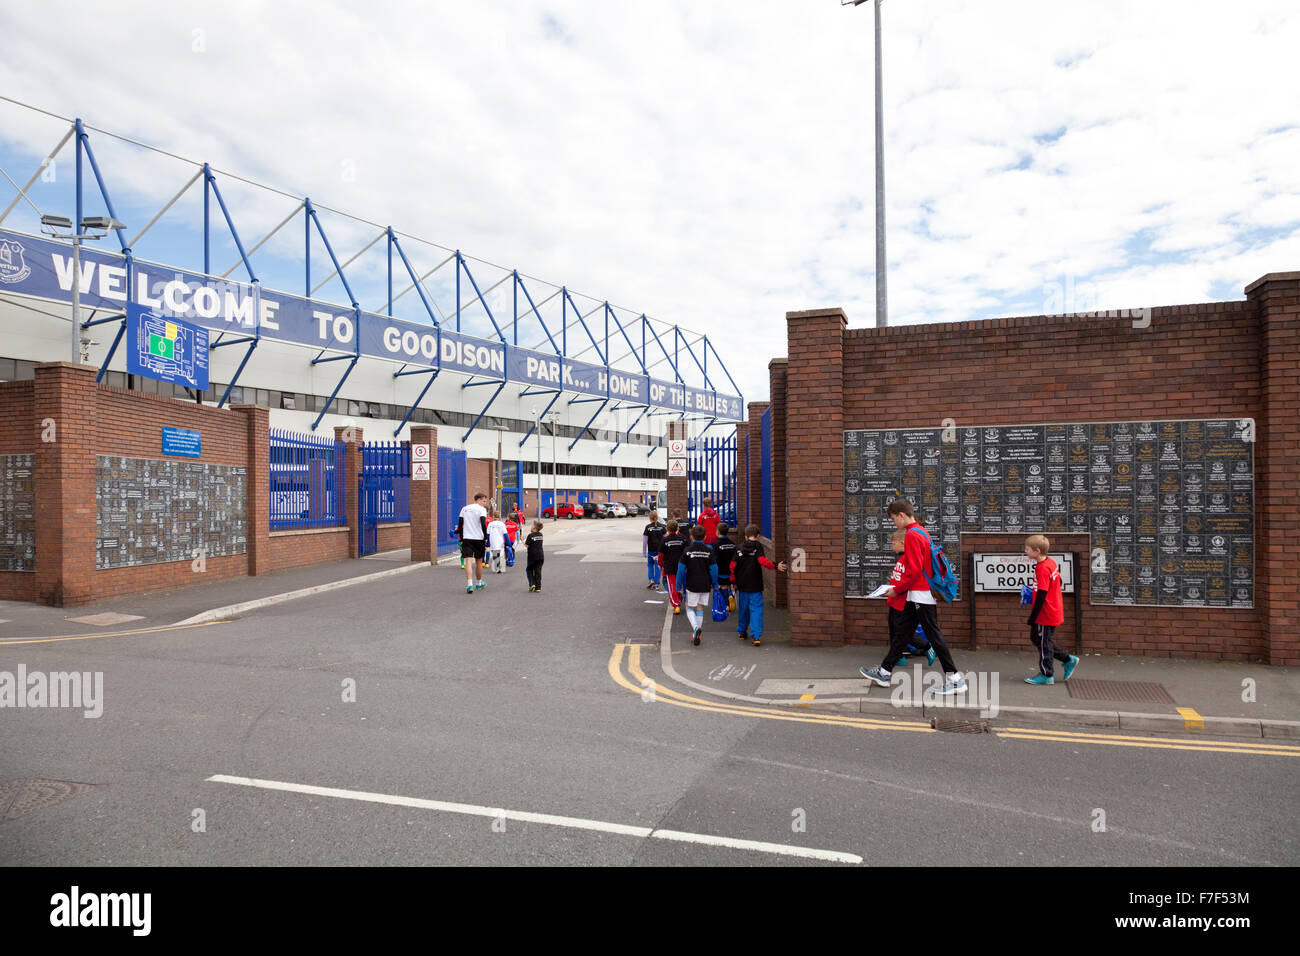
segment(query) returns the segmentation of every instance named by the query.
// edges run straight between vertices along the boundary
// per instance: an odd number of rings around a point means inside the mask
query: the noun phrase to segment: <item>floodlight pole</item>
[[[558,519],[558,471],[556,453],[556,416],[553,412],[549,417],[549,422],[552,429],[553,487],[553,521]],[[540,486],[540,475],[539,477],[539,488]]]
[[[876,167],[875,186],[876,222],[876,288],[877,294],[876,325],[880,328],[887,326],[887,290],[886,279],[887,267],[885,239],[885,199],[883,143],[881,6],[882,0],[874,0],[875,35],[875,155]]]
[[[537,506],[536,515],[539,522],[543,519],[542,490],[542,459],[541,436],[541,417],[540,410],[534,409],[534,413],[536,417],[537,449]],[[553,508],[556,506],[553,501]]]
[[[874,8],[874,42],[875,62],[874,66],[875,148],[876,301],[876,326],[881,329],[887,325],[887,266],[885,232],[885,207],[883,137],[881,4],[884,0],[872,0]],[[841,5],[859,6],[868,0],[841,0]]]

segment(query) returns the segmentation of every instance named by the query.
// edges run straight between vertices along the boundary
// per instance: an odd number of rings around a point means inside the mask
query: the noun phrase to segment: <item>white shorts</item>
[[[684,604],[687,606],[701,606],[708,605],[711,600],[711,592],[694,592],[688,590],[684,592]]]

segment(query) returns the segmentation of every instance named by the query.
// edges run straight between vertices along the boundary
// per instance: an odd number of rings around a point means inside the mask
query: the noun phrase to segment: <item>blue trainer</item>
[[[1049,677],[1040,673],[1024,679],[1027,684],[1038,685],[1050,685],[1054,684],[1054,677]]]
[[[1069,680],[1079,662],[1079,658],[1074,655],[1070,655],[1068,662],[1064,666],[1063,680]]]

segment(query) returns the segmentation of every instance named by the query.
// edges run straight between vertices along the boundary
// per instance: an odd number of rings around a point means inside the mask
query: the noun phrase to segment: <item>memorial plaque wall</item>
[[[846,597],[864,597],[887,580],[895,560],[888,540],[894,528],[885,510],[893,497],[905,497],[954,562],[959,558],[961,533],[1090,534],[1090,604],[1253,607],[1254,515],[1253,420],[1243,419],[1060,424],[882,431],[858,430],[844,432]]]
[[[35,571],[35,488],[34,479],[35,455],[0,455],[0,571]]]
[[[190,560],[199,556],[216,557],[247,552],[246,506],[246,467],[180,461],[98,456],[98,531],[97,568],[108,568]]]

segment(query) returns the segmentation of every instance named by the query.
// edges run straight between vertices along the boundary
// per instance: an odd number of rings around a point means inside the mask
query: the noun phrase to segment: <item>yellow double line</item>
[[[230,623],[227,621],[210,621],[191,624],[181,624],[115,632],[56,636],[41,638],[24,638],[5,640],[0,640],[0,646],[91,640],[118,637],[140,636]]]
[[[662,702],[691,709],[738,716],[876,730],[891,730],[924,733],[936,733],[927,722],[886,720],[831,714],[787,713],[772,708],[710,701],[678,692],[646,677],[640,659],[642,644],[615,644],[609,660],[608,670],[612,679],[619,685],[649,701]],[[1273,756],[1300,756],[1300,746],[1247,741],[1168,738],[1060,731],[1037,728],[1005,728],[994,731],[1000,738],[1074,744],[1090,744],[1148,749],[1158,749]],[[623,674],[623,661],[626,651],[627,675]]]
[[[709,701],[675,691],[647,678],[643,671],[640,660],[641,644],[615,644],[608,665],[609,675],[618,684],[650,701],[659,701],[690,709],[733,715],[786,721],[926,733],[935,733],[927,722],[883,720],[834,714],[786,713],[763,707]],[[632,680],[623,674],[622,665],[625,650],[627,654],[627,670]]]
[[[1081,743],[1139,748],[1281,756],[1300,757],[1300,746],[1236,740],[1209,740],[1141,737],[1135,736],[1058,731],[1038,728],[1007,728],[994,731],[999,737],[1012,739],[1048,741],[1066,743]]]

